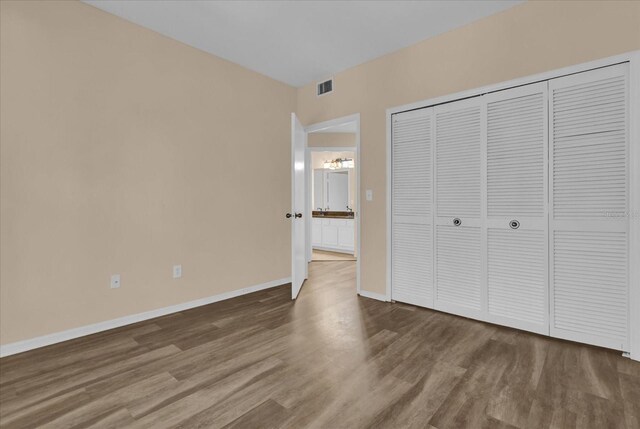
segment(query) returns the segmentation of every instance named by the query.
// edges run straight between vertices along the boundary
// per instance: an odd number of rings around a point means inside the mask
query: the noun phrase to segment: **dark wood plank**
[[[289,413],[287,409],[272,399],[269,399],[249,411],[229,424],[224,427],[230,429],[261,428],[264,429],[278,428],[286,419]]]

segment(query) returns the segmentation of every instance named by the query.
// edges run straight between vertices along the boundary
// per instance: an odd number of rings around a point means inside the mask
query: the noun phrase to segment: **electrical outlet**
[[[173,278],[176,279],[181,278],[182,276],[182,266],[180,265],[174,265],[173,268]]]
[[[112,289],[115,288],[119,288],[121,284],[121,281],[120,274],[113,274],[111,277],[110,282],[110,286]]]

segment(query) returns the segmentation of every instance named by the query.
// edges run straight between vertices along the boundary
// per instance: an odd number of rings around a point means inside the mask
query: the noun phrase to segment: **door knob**
[[[292,216],[292,214],[290,213],[286,213],[286,218],[291,218]]]
[[[454,218],[453,221],[453,225],[456,226],[460,226],[461,224],[461,219],[457,218]]]
[[[511,220],[509,223],[510,228],[514,229],[518,229],[520,225],[520,222],[516,220]]]
[[[295,213],[295,218],[302,218],[302,213]]]

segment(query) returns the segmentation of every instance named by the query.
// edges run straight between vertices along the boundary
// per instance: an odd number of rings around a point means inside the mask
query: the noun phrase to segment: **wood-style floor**
[[[0,423],[3,428],[62,427],[304,428],[407,428],[640,428],[640,365],[608,350],[556,340],[402,304],[385,303],[355,296],[355,262],[311,263],[310,276],[296,302],[291,302],[289,286],[279,287],[0,360]]]

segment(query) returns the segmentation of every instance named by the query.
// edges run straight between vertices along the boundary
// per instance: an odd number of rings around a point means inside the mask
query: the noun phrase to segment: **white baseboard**
[[[333,252],[354,255],[354,249],[337,248],[322,246],[313,246],[312,249],[314,249]]]
[[[390,301],[385,295],[377,293],[364,290],[361,290],[358,294],[361,296],[385,302],[389,302]]]
[[[135,323],[209,304],[225,300],[269,288],[282,285],[291,282],[291,278],[288,277],[232,291],[226,292],[212,296],[162,308],[132,315],[122,317],[46,335],[30,339],[7,344],[0,346],[0,357],[4,357],[53,344]]]

